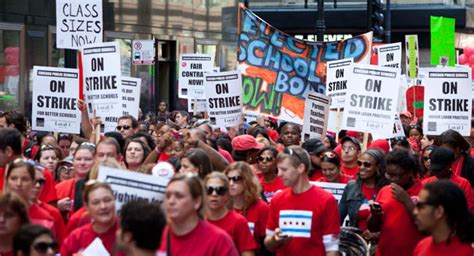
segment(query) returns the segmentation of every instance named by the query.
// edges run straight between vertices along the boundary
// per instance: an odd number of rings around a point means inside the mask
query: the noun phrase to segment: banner
[[[455,47],[455,18],[447,18],[443,17],[431,16],[430,19],[431,41],[431,65],[443,65],[454,66],[456,62]]]
[[[78,69],[73,69],[46,67],[34,66],[33,71],[32,102],[32,129],[38,131],[60,132],[78,134],[80,133],[81,116],[81,112],[78,108],[79,82]]]
[[[121,71],[120,50],[118,42],[109,42],[105,43],[88,46],[81,51],[83,63],[84,92],[90,115],[93,110],[96,110],[96,115],[100,117],[104,125],[104,132],[114,131],[117,124],[118,118],[122,115],[121,88],[120,90],[121,76]]]
[[[155,41],[153,40],[133,40],[132,43],[132,56],[133,56],[132,60],[132,64],[137,65],[151,65],[155,64],[155,49],[154,45]]]
[[[405,37],[406,49],[405,54],[406,52],[406,72],[408,77],[412,79],[418,78],[419,58],[418,36],[416,35],[406,35]]]
[[[353,64],[353,59],[342,59],[344,60],[328,61],[327,64],[327,72],[326,95],[331,96],[331,108],[344,108],[346,92],[347,92],[347,83],[351,65]]]
[[[399,43],[383,44],[385,45],[376,46],[375,49],[377,51],[378,61],[378,66],[384,67],[388,67],[397,68],[401,69],[401,61],[402,49],[401,42],[397,42]]]
[[[181,54],[179,62],[179,83],[178,81],[179,89],[179,98],[205,99],[204,88],[204,72],[213,72],[214,64],[214,58],[212,55],[204,54]]]
[[[103,21],[102,0],[56,0],[56,48],[61,49],[79,49],[89,44],[93,44],[102,43],[103,39]]]
[[[392,135],[395,114],[397,113],[399,92],[400,74],[400,69],[395,69],[370,65],[354,64],[351,71],[346,98],[346,107],[344,110],[342,129],[364,132],[373,132],[390,139]]]
[[[439,135],[446,130],[451,129],[458,131],[462,136],[470,136],[472,101],[471,96],[472,76],[470,68],[429,68],[424,70],[425,74],[424,84],[426,83],[424,93],[425,97],[424,99],[425,103],[423,121],[423,131],[425,135]]]
[[[223,127],[230,127],[239,125],[241,123],[242,111],[242,83],[240,71],[227,71],[229,72],[209,73],[204,74],[205,84],[205,93],[207,101],[206,107],[209,115],[211,124]]]
[[[327,96],[320,94],[313,93],[309,93],[305,103],[304,121],[303,124],[302,135],[301,137],[303,141],[305,141],[311,138],[317,138],[323,140],[324,136],[326,135],[327,121],[329,117],[329,109],[331,98]]]
[[[140,99],[141,93],[141,78],[123,77],[122,75],[121,80],[121,86],[122,108],[123,112],[122,115],[131,115],[138,119]]]
[[[369,63],[371,50],[372,32],[357,36],[346,40],[334,42],[311,42],[298,39],[286,34],[268,24],[242,5],[239,11],[239,25],[238,56],[239,68],[242,73],[244,114],[256,116],[263,115],[303,124],[304,102],[309,92],[314,92],[325,94],[326,66],[327,61],[351,58],[357,63]]]
[[[161,202],[164,200],[166,187],[169,181],[169,178],[144,174],[132,171],[124,170],[101,166],[99,172],[97,180],[103,182],[108,183],[112,188],[116,203],[116,211],[119,213],[122,206],[126,203],[132,201],[144,200],[148,202]]]

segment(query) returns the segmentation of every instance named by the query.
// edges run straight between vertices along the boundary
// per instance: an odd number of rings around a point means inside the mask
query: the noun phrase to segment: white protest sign
[[[99,237],[96,237],[92,242],[85,250],[80,253],[80,255],[85,256],[108,256],[110,255],[104,245],[102,241]]]
[[[240,71],[235,71],[212,73],[208,73],[204,74],[205,84],[205,93],[207,101],[207,108],[210,120],[211,123],[220,126],[230,127],[238,125],[241,123],[242,103],[242,80]]]
[[[345,59],[332,61],[328,61],[326,64],[327,69],[326,78],[327,80],[326,85],[326,95],[330,96],[332,100],[331,103],[331,108],[344,108],[345,97],[347,89],[347,83],[349,75],[349,70],[353,62],[353,58],[349,59]]]
[[[399,43],[394,43],[377,46],[375,48],[377,49],[378,53],[378,66],[384,67],[401,68],[401,61],[402,49],[401,42],[397,42]]]
[[[311,184],[321,188],[330,193],[334,196],[338,203],[341,200],[346,184],[340,183],[319,182],[311,182]]]
[[[311,138],[316,138],[320,139],[326,135],[327,121],[329,117],[329,106],[331,101],[330,97],[318,93],[314,93],[310,92],[307,97],[305,101],[304,117],[302,133],[301,139],[305,141]]]
[[[103,39],[103,21],[102,0],[56,0],[56,47],[60,49],[79,49],[84,46],[90,44],[102,43]]]
[[[206,100],[204,99],[194,99],[188,98],[188,112],[198,113],[199,112],[205,112],[207,111],[206,104]]]
[[[80,134],[81,112],[78,108],[79,88],[79,75],[77,69],[73,69],[46,67],[34,66],[33,70],[32,111],[32,126],[33,130],[41,131],[60,132]]]
[[[464,136],[469,136],[471,127],[472,93],[471,68],[428,68],[424,70],[426,75],[423,81],[425,85],[423,125],[424,134],[429,135],[439,135],[443,132],[449,129],[455,130]]]
[[[371,133],[372,132],[377,133],[389,139],[392,135],[394,118],[398,108],[398,103],[400,76],[400,70],[396,69],[369,65],[361,64],[354,64],[351,69],[352,73],[348,83],[348,91],[346,97],[346,106],[344,110],[342,129]]]
[[[155,64],[155,55],[154,40],[133,40],[132,43],[132,64],[137,65],[150,65]]]
[[[122,108],[123,112],[122,115],[131,115],[138,119],[139,107],[140,101],[141,83],[141,79],[139,78],[126,77],[122,76],[121,79],[121,87],[122,95],[121,93],[122,103]]]
[[[212,55],[204,54],[184,54],[180,56],[179,71],[179,83],[178,81],[179,88],[178,93],[180,98],[184,98],[205,99],[204,88],[204,72],[212,72],[214,67],[214,58]]]
[[[97,180],[108,183],[112,188],[116,203],[116,211],[119,212],[122,206],[126,203],[130,201],[144,200],[148,202],[163,202],[166,187],[169,181],[169,177],[162,177],[144,174],[132,171],[124,170],[101,166],[99,172]]]
[[[121,89],[120,90],[121,76],[120,50],[118,42],[108,42],[106,43],[91,45],[86,47],[81,51],[83,63],[83,68],[84,90],[85,98],[90,114],[94,109],[97,115],[104,124],[104,132],[114,131],[117,124],[118,119],[122,114]]]

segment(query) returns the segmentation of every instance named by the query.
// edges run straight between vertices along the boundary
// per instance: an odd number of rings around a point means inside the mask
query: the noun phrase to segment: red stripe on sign
[[[82,58],[82,54],[80,50],[77,51],[78,55],[78,59],[79,75],[79,100],[84,101],[83,86],[83,69]],[[83,110],[82,108],[81,111]]]

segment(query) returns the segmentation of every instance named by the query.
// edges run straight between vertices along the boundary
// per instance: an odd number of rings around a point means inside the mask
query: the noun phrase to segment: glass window
[[[65,59],[64,55],[65,51],[64,49],[58,49],[56,46],[56,33],[51,33],[52,42],[53,46],[52,47],[51,58],[52,64],[51,62],[52,67],[65,67]]]
[[[20,31],[4,30],[0,30],[0,110],[3,111],[11,109],[19,109],[19,101],[20,67]]]

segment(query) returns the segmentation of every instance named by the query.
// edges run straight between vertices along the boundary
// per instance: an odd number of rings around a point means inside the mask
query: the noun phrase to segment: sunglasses
[[[54,148],[54,146],[50,144],[44,144],[41,146],[41,150],[43,151],[48,150],[53,150]]]
[[[116,130],[120,130],[119,131],[123,129],[123,130],[127,130],[131,128],[132,127],[128,125],[124,125],[122,126],[118,126],[117,125]]]
[[[94,148],[95,150],[96,146],[94,143],[92,143],[88,142],[85,142],[81,143],[79,147],[87,147]]]
[[[59,167],[58,171],[63,172],[69,173],[73,171],[74,171],[74,167],[73,166],[69,167],[65,166],[60,166],[62,167]]]
[[[35,185],[43,186],[45,183],[47,181],[43,178],[41,179],[39,179],[35,181]]]
[[[369,168],[373,165],[369,162],[365,161],[363,162],[358,160],[357,163],[357,164],[360,168],[362,165],[366,168]]]
[[[232,176],[234,177],[228,176],[229,181],[231,181],[235,183],[237,183],[242,180],[242,177],[240,176]]]
[[[337,157],[335,153],[333,152],[325,152],[321,154],[320,157],[321,159],[326,158],[330,158],[332,159]]]
[[[58,247],[58,244],[55,242],[50,243],[44,242],[40,242],[32,245],[33,248],[39,253],[43,254],[47,253],[48,249],[53,249],[51,250],[56,251]]]
[[[212,195],[215,191],[217,195],[222,196],[226,194],[227,190],[228,189],[222,186],[214,187],[208,186],[207,188],[206,186],[206,191],[207,195]]]
[[[270,162],[274,160],[274,158],[272,157],[259,156],[257,159],[257,161],[262,162],[265,160],[265,161]]]

